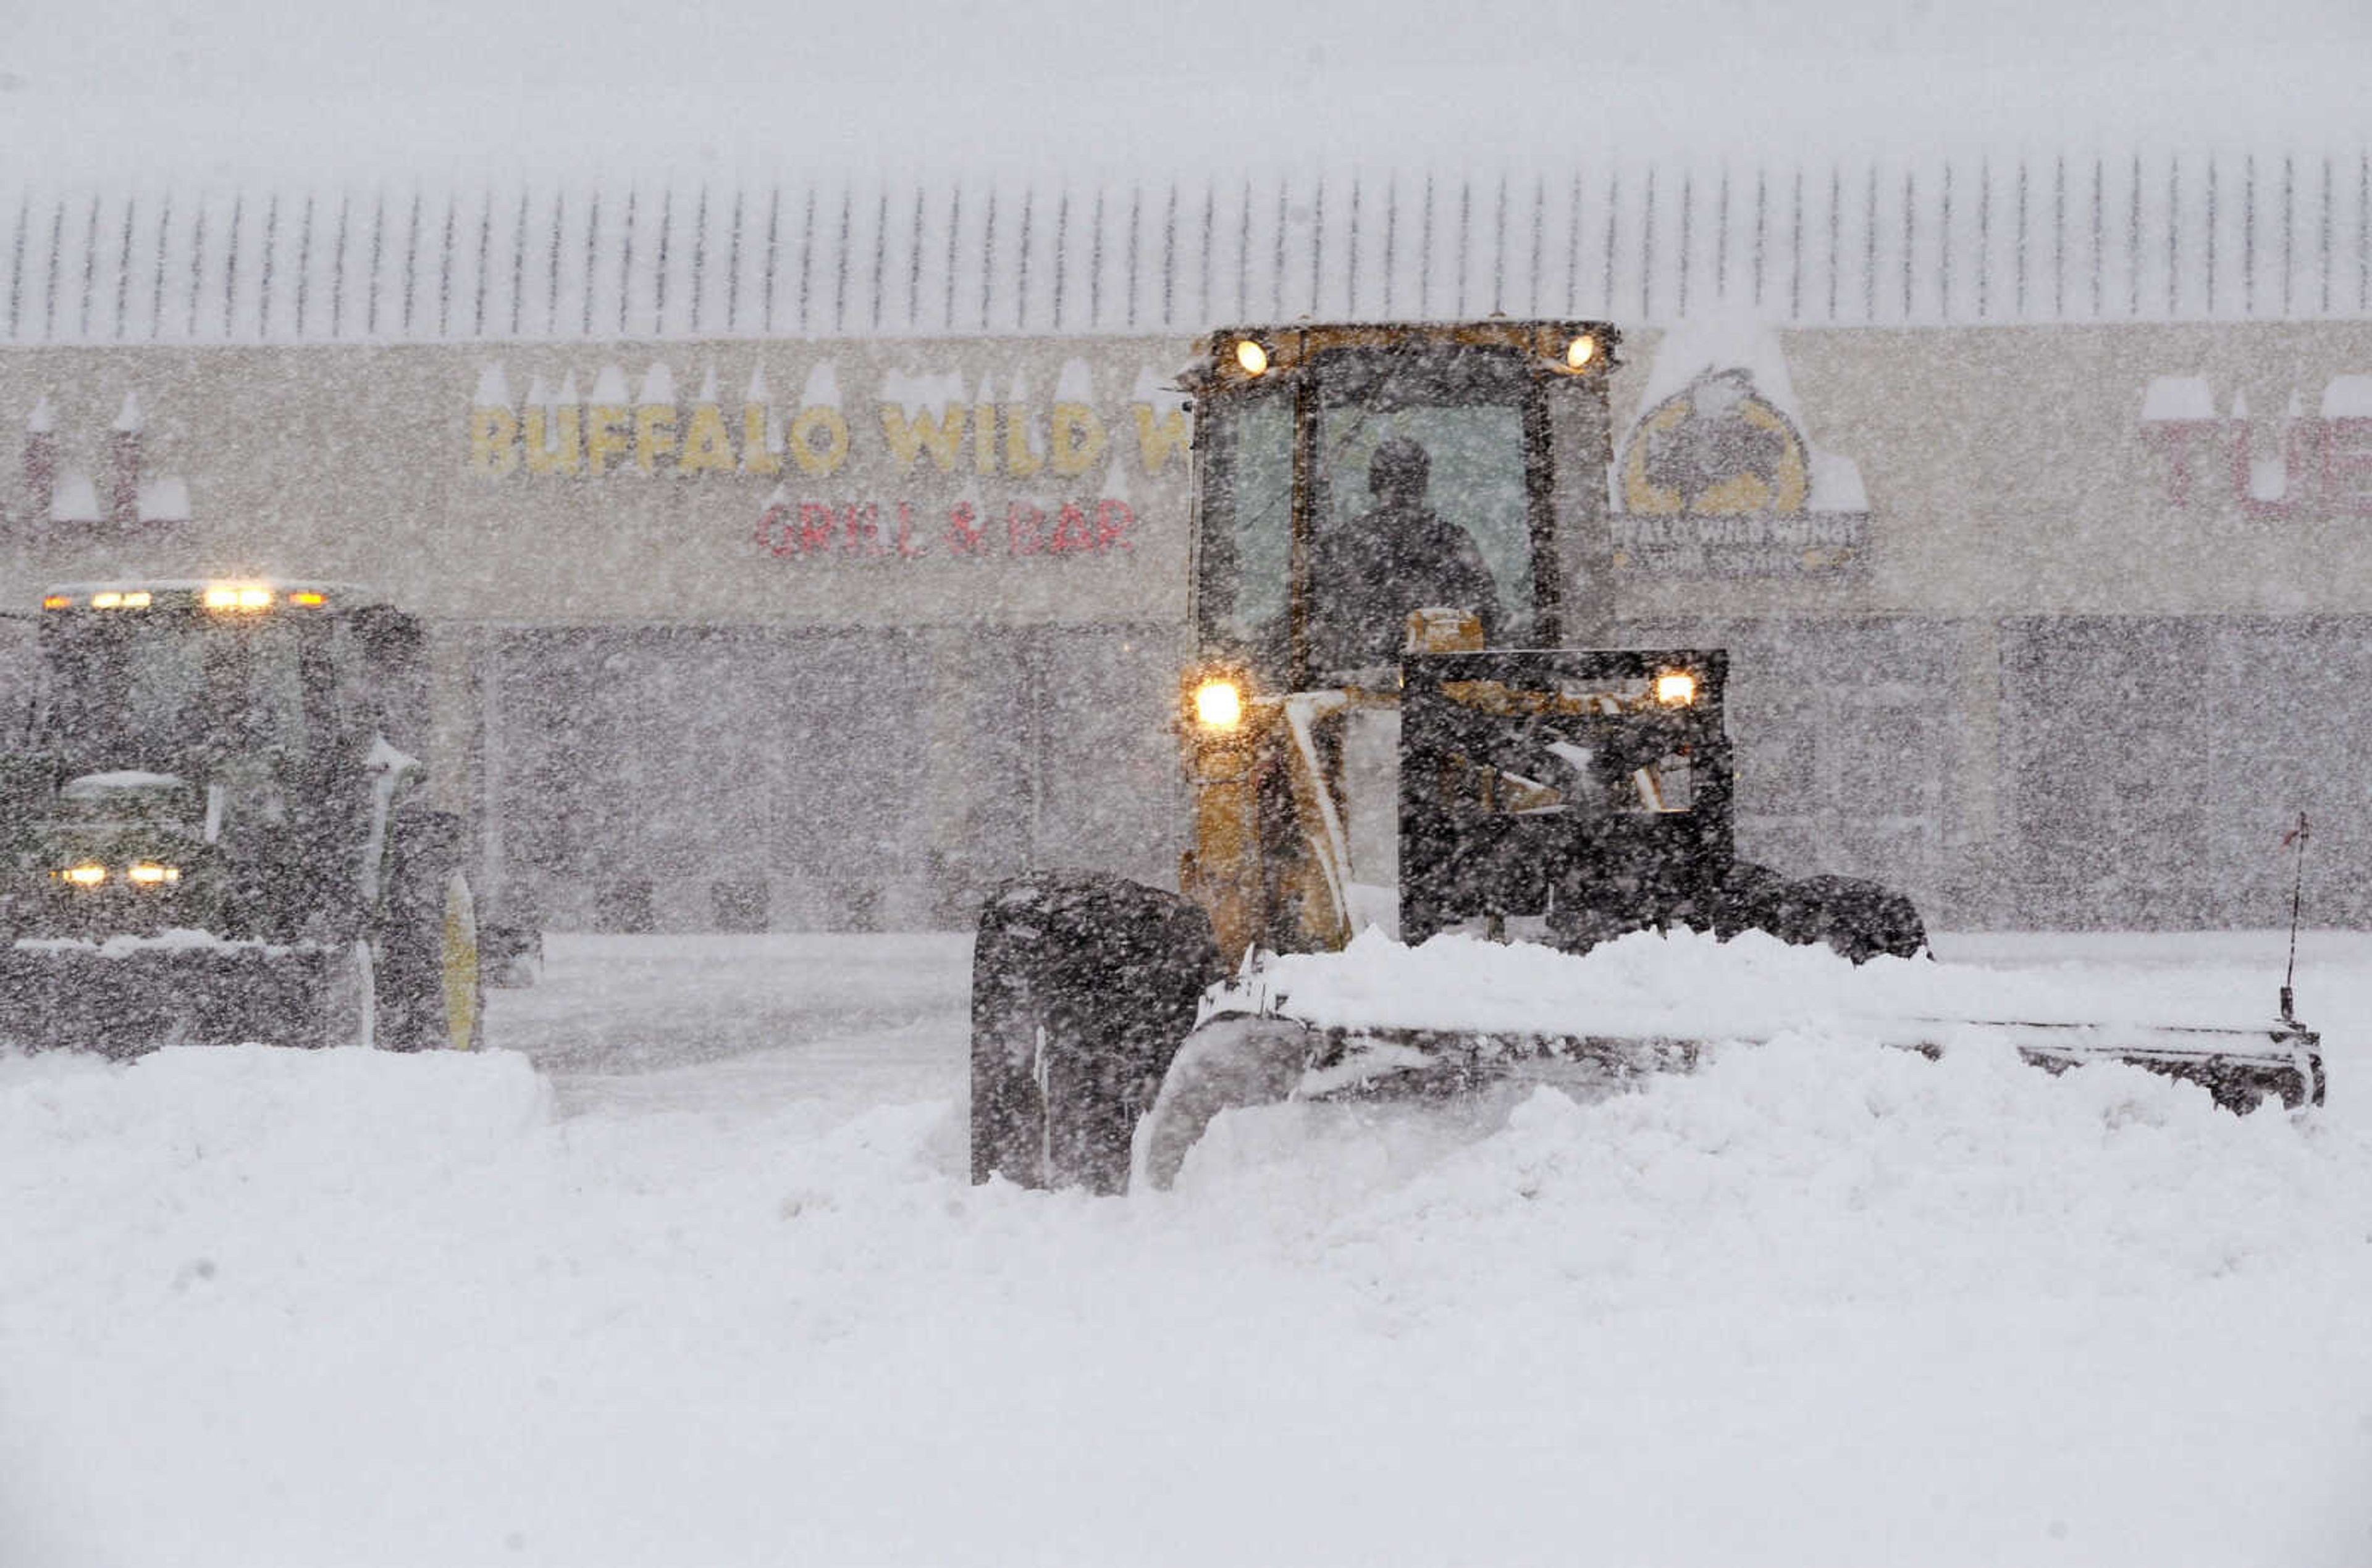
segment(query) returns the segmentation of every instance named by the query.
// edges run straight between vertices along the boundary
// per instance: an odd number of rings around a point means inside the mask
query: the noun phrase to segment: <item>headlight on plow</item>
[[[1203,728],[1215,731],[1230,731],[1241,725],[1243,714],[1242,690],[1233,679],[1215,678],[1203,680],[1196,686],[1192,698],[1196,720]]]
[[[94,863],[86,863],[56,870],[52,875],[59,880],[76,888],[95,889],[104,885],[108,877],[106,866]]]
[[[125,872],[126,879],[136,886],[155,886],[169,885],[180,881],[181,873],[179,867],[144,862],[133,865]]]

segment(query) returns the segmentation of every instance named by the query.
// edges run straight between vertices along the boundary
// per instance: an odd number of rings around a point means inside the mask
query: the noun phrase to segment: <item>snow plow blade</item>
[[[1322,1026],[1271,1013],[1222,1013],[1205,1019],[1183,1042],[1135,1139],[1131,1183],[1167,1189],[1175,1179],[1190,1149],[1221,1111],[1286,1100],[1449,1098],[1509,1084],[1538,1084],[1584,1095],[1606,1095],[1656,1074],[1692,1071],[1718,1045],[1763,1043],[1744,1034],[1715,1040],[1659,1037]],[[2054,1074],[2088,1063],[2119,1062],[2202,1086],[2227,1109],[2244,1113],[2273,1098],[2292,1109],[2323,1103],[2325,1082],[2318,1033],[2290,1021],[2262,1028],[2139,1028],[2002,1021],[1845,1019],[1839,1032],[1935,1058],[1958,1041],[2006,1040],[2027,1063]]]
[[[1935,1026],[1930,1034],[1963,1029],[2007,1039],[2027,1063],[2054,1073],[2088,1063],[2115,1061],[2206,1087],[2220,1107],[2245,1114],[2271,1097],[2293,1109],[2325,1102],[2325,1078],[2318,1032],[2294,1022],[2273,1023],[2262,1030],[2203,1028],[2111,1028],[2106,1026],[1989,1021]],[[1942,1048],[1936,1040],[1888,1039],[1884,1043],[1906,1045],[1933,1055]]]
[[[312,943],[285,944],[120,937],[99,944],[76,940],[27,939],[0,947],[0,1048],[26,1051],[77,1050],[122,1060],[167,1046],[256,1042],[306,1047],[369,1041],[368,960],[348,947]]]

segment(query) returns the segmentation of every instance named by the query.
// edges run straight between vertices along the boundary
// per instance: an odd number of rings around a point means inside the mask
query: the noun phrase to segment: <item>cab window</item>
[[[1281,659],[1289,632],[1294,427],[1294,409],[1289,389],[1282,387],[1254,394],[1215,399],[1202,415],[1205,446],[1197,591],[1199,630],[1205,644],[1238,646],[1268,659]]]
[[[1313,659],[1323,669],[1390,662],[1399,656],[1408,610],[1435,603],[1476,612],[1493,646],[1523,646],[1532,639],[1535,600],[1523,404],[1514,399],[1443,402],[1441,390],[1422,385],[1405,389],[1385,383],[1328,387],[1320,403],[1320,478],[1325,496],[1312,549],[1321,568],[1313,579]]]

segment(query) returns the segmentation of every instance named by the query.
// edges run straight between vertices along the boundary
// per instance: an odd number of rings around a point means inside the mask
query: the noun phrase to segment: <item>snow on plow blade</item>
[[[103,944],[65,940],[21,940],[0,947],[0,1047],[29,1051],[68,1049],[127,1058],[169,1045],[257,1042],[312,1047],[367,1040],[368,1007],[358,1000],[355,955],[347,948],[308,943],[285,945],[167,937],[115,937]]]
[[[1585,1097],[1610,1093],[1658,1074],[1692,1071],[1716,1046],[1763,1044],[1781,1029],[1727,1025],[1686,1030],[1587,1033],[1413,1027],[1342,1022],[1336,1010],[1320,1005],[1314,1018],[1262,984],[1239,981],[1219,989],[1203,1020],[1182,1043],[1134,1143],[1131,1182],[1166,1188],[1177,1177],[1188,1151],[1222,1110],[1281,1101],[1447,1098],[1532,1082]],[[2294,1109],[2324,1101],[2324,1074],[2318,1033],[2287,1019],[2255,1027],[2193,1027],[1856,1015],[1851,1011],[1828,1014],[1820,1026],[1843,1037],[1936,1057],[1961,1043],[2006,1042],[2028,1063],[2054,1074],[2089,1063],[2117,1062],[2202,1086],[2225,1109],[2245,1112],[2272,1098]]]
[[[2202,1086],[2226,1109],[2245,1111],[2272,1097],[2292,1109],[2323,1102],[2324,1081],[2318,1033],[2299,1025],[2272,1025],[2262,1030],[1935,1020],[1867,1023],[1846,1019],[1839,1032],[1936,1057],[1954,1040],[1982,1036],[2011,1044],[2027,1063],[2054,1073],[2088,1063],[2118,1062]],[[1649,1074],[1691,1070],[1715,1040],[1581,1035],[1477,1036],[1414,1029],[1309,1029],[1295,1026],[1308,1036],[1299,1092],[1305,1098],[1460,1092],[1512,1076],[1614,1086]]]
[[[2055,1073],[2090,1062],[2115,1061],[2204,1086],[2225,1109],[2244,1112],[2275,1096],[2289,1109],[2324,1103],[2325,1081],[2319,1033],[2295,1022],[2276,1022],[2261,1029],[2170,1027],[2141,1028],[1998,1021],[1955,1023],[1934,1022],[1926,1028],[1898,1027],[1883,1042],[1936,1053],[1945,1040],[1915,1036],[1948,1036],[1954,1031],[1978,1031],[2010,1041],[2026,1062]]]

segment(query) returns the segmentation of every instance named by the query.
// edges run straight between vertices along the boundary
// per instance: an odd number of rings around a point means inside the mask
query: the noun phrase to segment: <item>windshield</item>
[[[1312,552],[1311,660],[1319,671],[1366,668],[1397,661],[1404,644],[1408,611],[1436,606],[1474,612],[1490,646],[1521,646],[1529,639],[1533,620],[1532,538],[1528,499],[1524,409],[1517,400],[1468,401],[1464,387],[1379,377],[1328,384],[1320,403],[1320,506]]]
[[[326,656],[328,626],[276,621],[235,623],[173,614],[90,617],[50,629],[59,643],[47,657],[46,739],[78,772],[147,766],[169,772],[171,762],[213,745],[245,753],[273,750],[302,756],[308,743],[305,663]]]
[[[1468,349],[1445,353],[1347,351],[1324,355],[1292,382],[1215,396],[1203,412],[1198,624],[1204,645],[1240,649],[1261,667],[1282,671],[1291,659],[1296,418],[1308,418],[1315,435],[1304,559],[1308,675],[1323,679],[1393,665],[1402,656],[1410,610],[1441,607],[1474,614],[1489,646],[1526,646],[1541,635],[1531,459],[1539,398],[1519,361]]]

